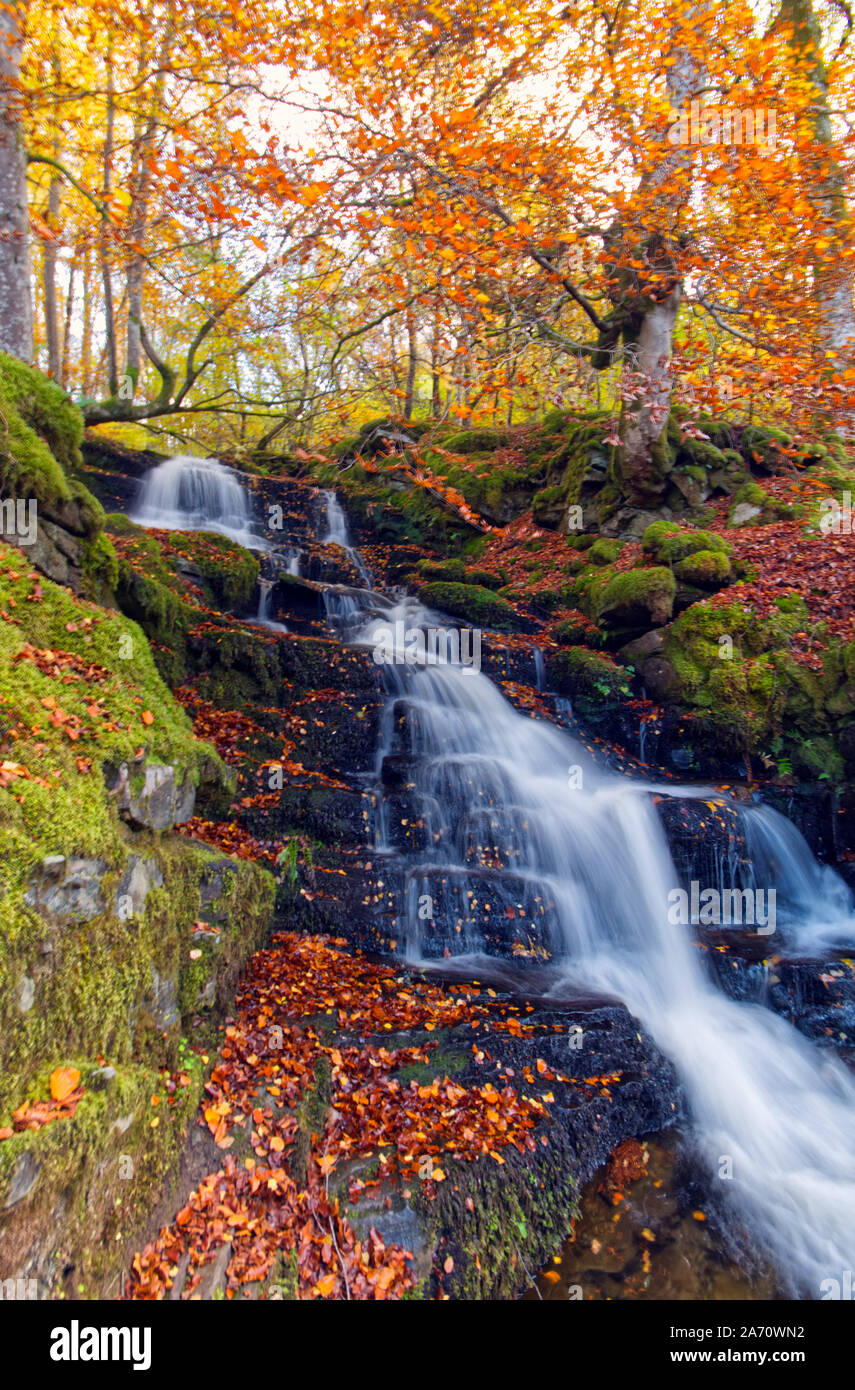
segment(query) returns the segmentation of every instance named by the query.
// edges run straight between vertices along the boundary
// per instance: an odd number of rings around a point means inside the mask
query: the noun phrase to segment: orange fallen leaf
[[[60,1102],[66,1100],[77,1087],[80,1081],[80,1071],[73,1068],[56,1068],[50,1076],[50,1091],[53,1099]]]

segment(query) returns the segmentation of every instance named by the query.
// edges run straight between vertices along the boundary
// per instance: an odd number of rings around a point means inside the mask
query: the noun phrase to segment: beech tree
[[[32,314],[26,179],[26,160],[23,123],[23,104],[20,75],[26,11],[25,0],[13,0],[0,8],[0,349],[30,362],[33,349]]]

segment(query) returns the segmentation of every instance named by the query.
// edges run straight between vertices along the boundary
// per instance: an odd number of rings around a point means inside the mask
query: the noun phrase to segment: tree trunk
[[[408,365],[404,409],[404,415],[407,420],[411,419],[413,414],[418,357],[418,350],[415,314],[412,304],[407,308],[406,323],[408,350]]]
[[[632,258],[643,260],[670,283],[669,289],[658,287],[655,295],[633,292],[632,279],[623,289],[626,318],[622,332],[625,354],[620,453],[617,467],[630,504],[642,506],[657,501],[665,488],[668,465],[663,435],[667,428],[673,382],[671,364],[674,332],[682,291],[676,265],[674,238],[681,208],[687,204],[691,186],[691,170],[695,154],[691,146],[674,145],[662,134],[663,158],[643,175],[639,189],[642,223],[658,229],[631,250]],[[701,63],[684,47],[670,49],[671,63],[667,70],[667,89],[671,109],[685,110],[704,84],[705,74]],[[621,258],[625,263],[627,249],[621,227],[614,230],[621,243]]]
[[[71,360],[71,341],[73,310],[75,294],[76,258],[70,265],[66,300],[61,367],[59,379],[61,384],[67,389],[70,380]]]
[[[20,70],[26,0],[13,0],[0,9],[0,349],[29,362],[33,356],[33,317],[31,293],[26,174],[26,155],[23,137],[20,84]]]
[[[108,220],[102,216],[99,243],[99,247],[104,296],[105,344],[109,395],[114,398],[118,392],[118,373],[112,281],[109,252]],[[115,96],[112,39],[109,40],[107,54],[107,99],[103,162],[103,193],[109,196],[112,186],[112,164],[115,110]]]
[[[92,262],[91,247],[88,240],[83,249],[82,284],[82,330],[81,353],[81,394],[85,400],[90,397],[93,390],[92,367],[92,325],[93,321],[92,304]]]
[[[792,31],[791,43],[805,70],[813,89],[813,99],[809,118],[812,138],[824,153],[824,165],[817,171],[812,200],[827,240],[831,243],[828,252],[815,263],[815,289],[822,328],[822,348],[837,351],[855,342],[855,275],[852,258],[841,255],[851,245],[853,229],[847,206],[845,176],[833,154],[834,146],[832,123],[828,100],[828,76],[822,53],[822,30],[810,0],[782,0],[780,18]]]
[[[131,249],[127,265],[126,284],[128,308],[126,348],[126,371],[135,394],[142,363],[141,325],[143,318],[143,299],[145,275],[145,262],[142,252],[147,231],[152,177],[149,161],[153,154],[165,84],[167,64],[175,33],[174,8],[170,3],[156,63],[157,75],[148,111],[139,115],[134,134],[134,157],[133,202],[131,218]],[[138,78],[142,81],[148,61],[147,43],[142,37]]]
[[[62,377],[56,280],[57,248],[55,237],[59,225],[60,203],[60,181],[58,176],[51,179],[49,188],[46,224],[51,235],[45,239],[43,254],[43,277],[46,341],[49,373],[61,384]],[[59,147],[56,141],[54,147],[54,157],[59,158]]]
[[[55,173],[51,178],[49,186],[46,224],[50,235],[45,240],[43,254],[43,279],[45,314],[45,331],[49,373],[62,385],[62,376],[56,279],[57,259],[57,240],[60,224],[61,196],[61,183],[59,174]],[[57,33],[54,29],[51,68],[56,92],[61,78],[61,71]],[[53,111],[53,157],[58,163],[61,155],[60,121],[55,101]]]

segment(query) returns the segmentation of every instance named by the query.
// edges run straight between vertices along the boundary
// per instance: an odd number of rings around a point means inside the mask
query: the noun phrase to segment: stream
[[[653,799],[663,796],[725,800],[720,792],[615,775],[598,764],[584,744],[559,727],[514,708],[484,672],[438,655],[419,660],[411,634],[435,627],[451,633],[447,620],[400,593],[376,593],[335,493],[326,493],[323,542],[343,548],[365,587],[329,586],[324,593],[330,624],[342,640],[381,657],[388,694],[371,790],[374,847],[398,902],[399,948],[409,962],[429,969],[443,962],[480,979],[501,955],[530,965],[530,990],[542,998],[561,1001],[585,994],[622,1000],[676,1065],[689,1099],[693,1144],[710,1181],[729,1256],[746,1267],[772,1262],[781,1289],[793,1296],[820,1298],[823,1280],[842,1279],[855,1265],[855,1079],[829,1049],[819,1049],[762,1002],[739,1002],[724,995],[706,972],[688,921],[674,921],[673,903],[682,883]],[[732,803],[752,852],[750,882],[728,880],[728,864],[719,865],[719,882],[701,884],[720,893],[734,887],[765,898],[771,954],[797,956],[855,939],[851,894],[837,873],[817,863],[796,827],[768,807]],[[261,549],[249,499],[235,475],[210,460],[172,459],[149,474],[135,519],[145,525],[217,530]],[[402,849],[393,827],[403,816],[422,827],[417,842]],[[280,567],[293,573],[300,561],[283,549]]]

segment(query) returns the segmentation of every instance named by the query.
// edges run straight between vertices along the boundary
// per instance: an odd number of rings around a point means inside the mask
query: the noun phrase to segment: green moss
[[[518,619],[511,605],[498,594],[477,585],[438,582],[425,585],[421,591],[420,598],[428,605],[464,619],[474,626],[481,626],[500,631],[511,631],[518,627]]]
[[[547,685],[562,695],[581,700],[590,705],[614,702],[630,694],[625,672],[606,656],[581,647],[572,647],[566,651],[551,654],[547,660],[545,673]]]
[[[599,538],[591,546],[587,553],[588,560],[597,565],[605,565],[613,563],[618,557],[623,547],[621,541],[604,538]]]
[[[507,581],[507,573],[503,570],[497,575],[489,571],[474,568],[465,570],[464,582],[495,590],[501,588]]]
[[[633,625],[640,621],[653,625],[666,622],[671,615],[676,588],[674,575],[669,568],[659,566],[629,570],[613,575],[603,586],[597,586],[592,596],[593,616],[615,626]]]
[[[82,568],[88,593],[95,597],[105,597],[112,594],[118,585],[119,571],[118,557],[108,537],[104,533],[99,533],[92,539],[84,542],[82,549]]]
[[[532,499],[532,512],[534,521],[539,525],[553,526],[557,525],[570,502],[567,485],[562,483],[541,489],[535,493]]]
[[[460,432],[449,437],[443,441],[443,447],[451,453],[469,454],[494,451],[506,445],[509,441],[509,431],[483,428]]]
[[[675,564],[700,551],[717,552],[727,555],[731,552],[732,547],[715,533],[697,528],[684,527],[662,519],[647,527],[642,538],[642,549],[659,564]]]
[[[773,427],[747,426],[742,430],[741,449],[743,454],[771,471],[776,471],[786,460],[793,448],[793,438],[784,431]]]
[[[178,572],[178,561],[186,560],[199,571],[204,585],[214,602],[225,608],[241,607],[248,604],[258,582],[260,567],[257,555],[230,539],[215,533],[200,532],[196,533],[171,532],[167,543],[160,545],[167,565],[173,572]]]
[[[40,372],[6,353],[0,353],[0,403],[4,418],[3,440],[0,444],[0,469],[6,488],[16,496],[36,496],[47,503],[70,496],[64,470],[79,466],[81,462],[80,446],[83,435],[83,417],[59,386]]]
[[[728,582],[731,574],[731,566],[728,556],[721,551],[699,550],[677,563],[674,568],[675,576],[682,582],[704,588],[716,588]]]
[[[417,570],[424,579],[462,583],[465,579],[466,568],[464,562],[459,559],[450,559],[439,562],[423,559],[417,563]]]
[[[596,646],[600,645],[601,637],[599,630],[584,614],[577,613],[558,623],[553,630],[554,639],[564,645],[576,645]]]
[[[734,519],[735,509],[741,504],[746,503],[759,509],[759,514],[744,521],[741,525],[757,525],[770,524],[779,520],[793,518],[798,512],[794,506],[780,501],[769,494],[752,479],[745,482],[733,496],[728,515],[729,525],[737,525]]]
[[[683,438],[680,447],[680,456],[684,456],[702,470],[700,477],[705,477],[707,470],[719,469],[727,465],[723,451],[707,440],[692,438]],[[687,472],[692,471],[688,467]]]

